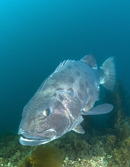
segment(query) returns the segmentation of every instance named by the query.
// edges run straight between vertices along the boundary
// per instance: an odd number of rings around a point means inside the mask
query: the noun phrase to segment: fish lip
[[[25,139],[29,141],[30,139],[30,141],[33,140],[40,140],[38,141],[45,139],[40,137],[35,137],[31,136],[24,134],[26,135],[23,134],[19,136],[21,137],[21,138],[25,140]]]
[[[37,136],[34,136],[38,134],[28,133],[23,130],[21,128],[18,133],[20,136],[19,142],[23,145],[33,146],[36,145],[44,144],[49,142],[55,139],[56,138],[56,134],[57,134],[55,130],[53,129],[49,129],[42,132],[54,132],[55,134],[52,138],[50,137],[45,137],[47,138],[43,137],[35,137]]]
[[[49,142],[51,140],[40,140],[36,139],[38,140],[34,139],[25,138],[21,136],[19,140],[19,142],[23,145],[30,146],[34,146],[44,144]]]
[[[44,140],[49,139],[51,138],[46,138],[42,136],[43,137],[36,137],[37,135],[37,133],[31,133],[24,131],[26,130],[20,129],[19,130],[18,135],[25,137],[24,138],[36,140],[34,139],[39,140],[41,140],[46,139]],[[46,130],[42,132],[41,133],[41,134],[47,132],[52,132],[50,133],[54,132],[55,133],[55,137],[57,133],[55,129],[49,129],[47,130]],[[39,132],[39,134],[40,134],[40,133]]]

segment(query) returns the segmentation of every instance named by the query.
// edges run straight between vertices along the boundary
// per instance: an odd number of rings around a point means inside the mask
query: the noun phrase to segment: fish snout
[[[23,129],[19,128],[18,133],[18,135],[23,135],[25,132]]]

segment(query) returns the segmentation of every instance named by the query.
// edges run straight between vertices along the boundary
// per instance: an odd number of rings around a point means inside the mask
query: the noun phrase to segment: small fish
[[[93,55],[88,55],[77,61],[71,60],[63,61],[56,69],[41,85],[37,91],[31,99],[25,106],[23,110],[21,123],[20,124],[18,134],[21,136],[19,140],[22,145],[26,145],[31,146],[43,144],[47,143],[62,136],[68,132],[72,130],[78,133],[84,134],[85,132],[80,124],[83,120],[83,115],[95,115],[108,113],[113,110],[113,105],[107,103],[94,107],[95,101],[99,100],[99,85],[102,84],[106,88],[110,90],[114,90],[115,80],[115,68],[114,61],[113,57],[108,58],[98,70],[97,66],[96,61]]]

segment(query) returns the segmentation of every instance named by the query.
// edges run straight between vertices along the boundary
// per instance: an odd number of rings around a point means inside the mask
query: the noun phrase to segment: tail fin
[[[100,82],[102,85],[103,83],[103,86],[109,90],[113,91],[112,90],[114,89],[115,83],[115,78],[116,74],[115,69],[114,59],[115,58],[111,57],[109,58],[104,62],[100,68],[102,70],[103,74],[103,76]]]

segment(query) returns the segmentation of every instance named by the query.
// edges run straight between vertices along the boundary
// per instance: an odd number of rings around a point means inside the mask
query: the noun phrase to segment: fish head
[[[23,110],[22,119],[19,127],[19,131],[18,134],[22,136],[20,138],[19,140],[22,145],[27,145],[31,146],[43,144],[47,143],[53,140],[62,136],[68,130],[69,124],[70,122],[67,114],[66,113],[66,109],[64,105],[59,99],[58,97],[51,96],[43,96],[42,94],[42,99],[37,93],[27,104],[24,108]]]

